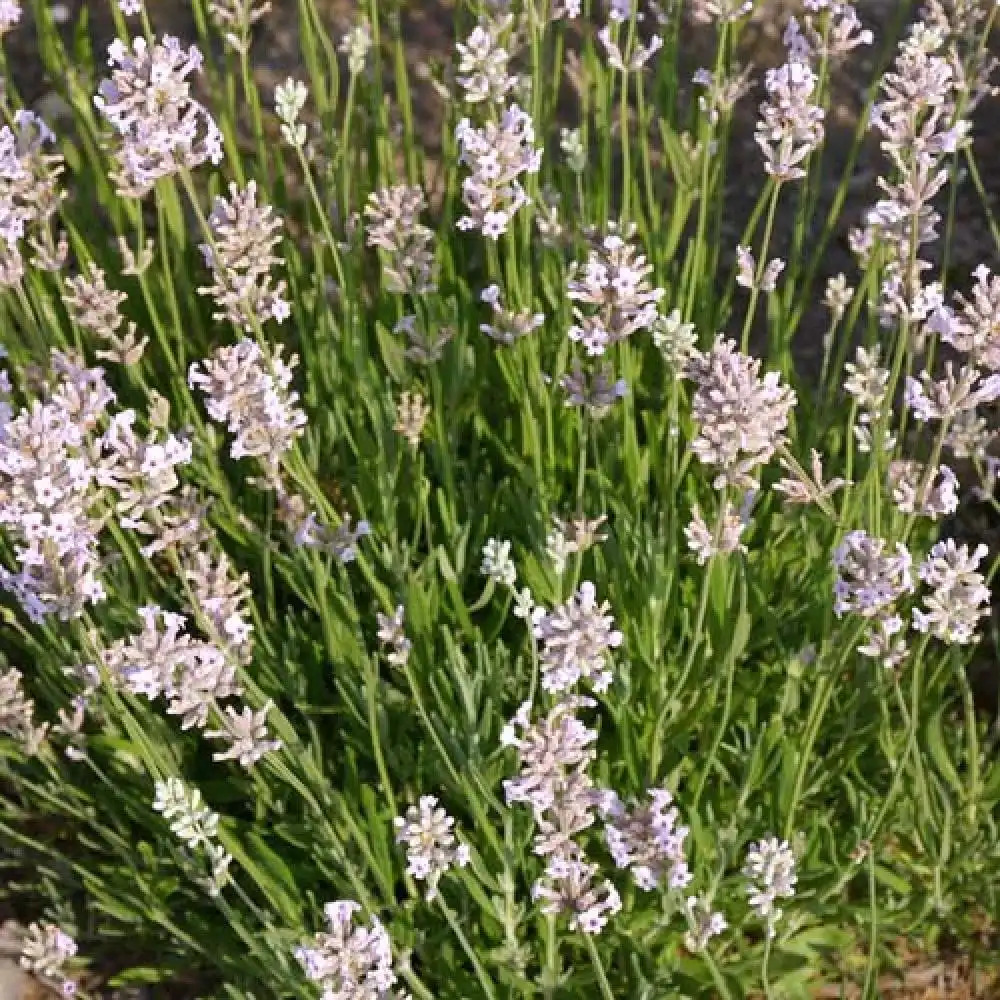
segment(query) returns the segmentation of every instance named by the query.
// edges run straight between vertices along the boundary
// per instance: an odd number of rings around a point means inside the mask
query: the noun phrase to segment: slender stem
[[[867,838],[873,845],[884,822],[900,791],[903,776],[915,748],[919,722],[919,701],[922,683],[923,660],[929,637],[926,633],[921,638],[915,651],[912,667],[910,705],[905,744],[903,754],[894,771],[890,787],[870,828]]]
[[[475,793],[469,797],[469,804],[487,837],[500,857],[504,856],[504,846],[495,829],[495,824],[488,815],[483,805],[481,791],[482,784],[480,775],[473,773],[469,779],[464,780],[445,745],[435,725],[428,712],[411,666],[407,664],[403,669],[406,676],[417,712],[456,788],[468,790],[472,786]]]
[[[689,807],[695,813],[706,783],[710,775],[729,724],[732,706],[732,697],[735,678],[737,656],[731,647],[726,659],[725,696],[722,715],[712,741],[710,750],[704,766],[701,771],[692,801]],[[742,579],[742,570],[740,570],[741,578],[741,586],[745,593],[746,586]],[[713,704],[716,699],[713,693]]]
[[[621,75],[620,103],[619,110],[621,137],[622,167],[622,194],[621,217],[623,222],[627,223],[630,219],[630,198],[632,181],[631,170],[631,158],[629,128],[628,84],[628,73],[627,68]]]
[[[875,858],[873,852],[869,850],[867,860],[869,897],[869,908],[870,930],[869,937],[868,958],[866,963],[865,976],[861,994],[861,1000],[868,1000],[874,980],[877,963],[878,922],[877,887],[875,875]]]
[[[389,803],[393,816],[398,815],[398,810],[382,748],[378,714],[379,698],[379,680],[378,669],[375,661],[370,661],[371,665],[367,684],[368,720],[368,727],[372,745],[372,749],[384,794]]]
[[[327,210],[318,191],[309,164],[301,147],[296,145],[295,149],[310,198],[318,217],[325,240],[332,256],[339,286],[341,293],[341,301],[347,302],[347,295],[346,278],[341,261],[336,239],[331,229]]]
[[[804,784],[823,719],[834,690],[834,682],[839,673],[843,657],[850,655],[867,623],[863,621],[841,637],[843,645],[836,660],[820,678],[814,693],[806,726],[805,739],[801,750],[784,830],[784,839],[789,839],[794,831],[795,815],[804,790]]]
[[[696,658],[701,646],[701,639],[707,613],[712,573],[717,561],[719,544],[724,526],[729,490],[725,490],[720,500],[720,504],[713,531],[712,552],[704,569],[695,619],[687,655],[679,677],[674,687],[675,694],[679,695],[684,689],[695,663]],[[655,724],[649,756],[649,773],[651,783],[658,780],[662,749],[663,735],[672,701],[664,692],[661,696],[662,701]]]
[[[970,828],[975,828],[978,811],[981,782],[980,752],[975,705],[965,663],[958,657],[954,657],[955,669],[962,697],[965,722],[967,784],[966,791],[966,811],[965,818]]]
[[[546,944],[544,965],[541,979],[544,999],[552,1000],[558,985],[560,968],[559,955],[558,929],[555,917],[551,915],[546,915]]]
[[[445,402],[444,391],[438,370],[436,366],[431,368],[429,377],[432,397],[432,415],[436,440],[440,454],[440,467],[444,479],[447,495],[453,505],[457,502],[457,494],[453,464],[453,458],[445,421]]]
[[[586,407],[580,409],[579,443],[576,495],[576,517],[581,518],[586,516],[584,507],[589,433],[590,427],[590,421]]]
[[[451,929],[470,962],[481,985],[485,996],[492,1000],[496,1000],[496,994],[493,983],[482,964],[475,950],[470,943],[454,913],[439,894],[435,898]]]
[[[749,346],[749,336],[755,314],[762,279],[767,266],[767,259],[780,191],[780,184],[774,183],[771,189],[761,247],[755,270],[753,287],[750,292],[750,301],[747,308],[741,335],[741,350],[746,353]]]
[[[964,155],[973,184],[981,201],[996,248],[1000,251],[1000,230],[995,219],[990,202],[990,198],[987,193],[981,177],[972,147],[967,145],[964,149]]]
[[[699,291],[706,276],[702,264],[709,209],[712,202],[709,191],[712,162],[712,141],[714,129],[709,119],[704,118],[698,139],[700,150],[700,179],[698,197],[698,213],[694,243],[689,252],[689,259],[692,263],[682,319],[688,321],[692,318]],[[720,28],[716,49],[713,78],[717,80],[721,77],[725,63],[725,55],[730,27],[724,20]]]
[[[609,983],[600,955],[591,934],[584,934],[583,936],[595,973],[603,1000],[615,1000],[614,994]]]
[[[348,153],[350,146],[350,132],[354,106],[354,98],[357,76],[352,73],[349,78],[344,112],[342,138],[340,149],[341,165],[341,203],[339,207],[341,224],[343,225],[349,215],[351,174]],[[376,58],[376,64],[380,64],[380,59]]]
[[[771,1000],[773,995],[770,983],[769,974],[769,963],[773,938],[773,930],[770,923],[767,928],[761,969],[762,985],[766,999]]]
[[[728,488],[720,496],[719,508],[713,529],[711,554],[704,571],[691,642],[677,687],[678,691],[682,690],[689,676],[701,645],[711,586],[711,577],[718,560],[719,550],[728,507]]]

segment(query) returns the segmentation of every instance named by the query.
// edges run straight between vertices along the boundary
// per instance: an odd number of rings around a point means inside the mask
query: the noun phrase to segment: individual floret
[[[781,467],[791,473],[791,477],[782,479],[774,484],[775,491],[784,495],[787,503],[796,504],[814,504],[825,505],[834,492],[851,484],[842,478],[836,477],[824,482],[822,457],[816,449],[811,449],[811,472],[807,472],[791,455],[785,455],[780,460]]]
[[[983,375],[973,367],[962,367],[956,372],[951,362],[945,362],[943,376],[936,380],[928,372],[921,372],[919,380],[908,376],[906,381],[905,398],[916,419],[922,422],[933,420],[950,421],[963,413],[976,410],[981,404],[993,402],[1000,397],[1000,374]]]
[[[571,369],[560,378],[559,383],[566,394],[566,405],[581,407],[594,419],[600,419],[607,415],[615,403],[627,394],[627,384],[624,378],[615,378],[614,369],[610,362],[604,361],[590,370],[585,370],[579,359],[575,357],[571,364]]]
[[[76,941],[57,925],[50,923],[32,923],[28,928],[21,945],[20,962],[21,967],[36,976],[64,997],[73,997],[79,988],[76,979],[67,973],[67,965],[76,955],[78,950]]]
[[[724,932],[729,925],[721,912],[713,910],[709,899],[702,895],[688,897],[685,902],[685,914],[688,920],[689,929],[684,938],[684,945],[691,953],[704,951],[710,940]]]
[[[266,720],[273,705],[269,700],[257,712],[245,705],[239,711],[231,705],[225,707],[221,721],[221,729],[205,731],[206,738],[220,740],[227,744],[226,748],[213,754],[213,760],[217,762],[236,760],[244,769],[249,769],[262,758],[281,749],[282,741],[270,738]]]
[[[349,513],[342,513],[338,524],[332,525],[320,517],[301,494],[289,490],[282,480],[278,479],[273,482],[277,495],[276,515],[292,536],[296,545],[328,553],[342,563],[350,563],[358,557],[360,541],[371,533],[371,527],[368,521],[362,519],[355,522]]]
[[[720,520],[716,528],[712,529],[707,525],[697,504],[693,507],[691,520],[684,530],[689,549],[693,552],[699,565],[703,565],[717,555],[748,551],[741,541],[742,533],[746,525],[740,511],[727,501],[723,510],[719,516]]]
[[[456,45],[459,61],[456,83],[463,89],[465,102],[471,104],[500,104],[517,85],[517,79],[508,71],[510,56],[502,37],[508,34],[514,18],[508,13],[493,17],[480,18],[479,22],[466,39]]]
[[[145,336],[138,337],[136,324],[125,319],[120,310],[127,297],[124,293],[108,287],[103,271],[92,262],[85,272],[66,281],[66,290],[63,299],[71,318],[83,329],[92,333],[106,343],[107,347],[97,351],[97,357],[126,365],[136,364],[142,357],[149,338]]]
[[[913,591],[912,570],[912,559],[904,544],[898,541],[892,551],[887,542],[860,529],[847,534],[835,552],[833,561],[837,574],[834,590],[835,597],[834,610],[838,616],[854,613],[871,618],[878,616],[900,598]]]
[[[595,881],[598,866],[583,859],[555,856],[548,861],[545,873],[532,887],[532,898],[539,902],[541,912],[551,916],[564,915],[568,917],[570,930],[590,935],[600,934],[611,917],[621,911],[622,903],[618,891],[609,880]]]
[[[675,309],[665,316],[658,315],[651,326],[653,342],[673,374],[680,374],[686,369],[698,346],[698,338],[693,324],[682,320],[682,315],[679,309]]]
[[[890,372],[880,364],[880,348],[876,345],[869,350],[860,345],[856,350],[855,360],[844,365],[848,376],[844,383],[844,389],[856,402],[858,410],[853,430],[860,452],[869,453],[877,443],[872,432],[881,428],[884,422]],[[895,444],[895,438],[885,425],[882,441],[882,450],[889,453]]]
[[[430,406],[419,392],[406,390],[401,393],[396,405],[396,421],[392,429],[405,439],[414,453],[418,447],[430,413]]]
[[[510,588],[515,585],[517,577],[517,571],[511,556],[511,544],[509,540],[490,538],[482,549],[481,573],[498,584]]]
[[[232,657],[242,664],[250,662],[253,647],[252,642],[253,627],[249,619],[250,587],[249,575],[236,573],[226,553],[218,549],[204,549],[193,553],[183,568],[183,575],[190,588],[190,594],[200,617],[202,629]]]
[[[664,882],[669,889],[681,889],[688,885],[693,877],[688,864],[684,844],[690,829],[680,823],[680,814],[669,791],[665,789],[649,789],[647,803],[627,809],[614,792],[604,795],[602,809],[606,816],[605,834],[609,850],[617,866],[629,869],[637,886],[642,890],[651,891]]]
[[[511,346],[522,338],[528,336],[543,325],[545,318],[542,312],[533,313],[527,310],[517,311],[504,307],[500,289],[496,284],[489,286],[482,291],[480,299],[492,307],[493,318],[491,323],[480,324],[479,329],[493,340],[505,346]]]
[[[152,700],[163,695],[168,701],[167,713],[180,716],[182,729],[203,728],[220,700],[242,693],[236,675],[236,665],[229,661],[223,650],[213,643],[192,636],[186,629],[186,617],[155,606],[144,606],[137,611],[143,623],[142,630],[126,639],[116,641],[101,653],[104,665],[113,680],[132,693]]]
[[[525,702],[501,734],[502,744],[517,747],[520,760],[520,772],[517,777],[503,781],[507,805],[518,802],[530,805],[539,831],[535,841],[535,852],[543,856],[577,856],[580,849],[572,838],[593,824],[599,796],[587,771],[595,756],[594,744],[597,734],[586,726],[575,714],[577,710],[594,704],[591,699],[574,697],[555,704],[545,717],[533,722],[530,717],[531,703]]]
[[[360,75],[364,69],[373,44],[372,30],[366,18],[360,17],[344,34],[338,47],[338,51],[346,57],[349,74],[353,77]]]
[[[426,207],[426,197],[418,186],[397,185],[376,190],[369,195],[364,211],[367,245],[383,250],[384,274],[388,291],[402,294],[422,295],[435,290],[434,232],[420,222],[420,216]]]
[[[14,594],[29,617],[36,622],[50,614],[66,620],[78,617],[86,606],[107,597],[99,576],[102,565],[99,542],[102,523],[98,510],[102,497],[99,482],[101,451],[95,440],[96,428],[114,397],[100,369],[87,369],[71,356],[53,352],[52,361],[56,377],[44,400],[37,400],[6,421],[0,432],[0,524],[10,532],[17,571],[0,566],[0,587]]]
[[[0,734],[10,737],[22,745],[26,753],[33,755],[37,753],[48,732],[48,725],[36,725],[34,721],[34,702],[25,695],[22,685],[22,673],[13,667],[0,671]]]
[[[271,10],[270,0],[209,0],[208,7],[209,14],[222,31],[226,43],[239,53],[244,53],[248,50],[251,28]]]
[[[14,113],[12,123],[0,128],[0,285],[15,285],[25,273],[20,241],[27,239],[35,254],[34,263],[45,270],[56,271],[65,263],[68,251],[65,237],[55,240],[50,223],[66,195],[59,181],[64,168],[63,157],[50,151],[56,137],[40,117],[28,111],[20,110]]]
[[[901,460],[892,462],[889,467],[888,478],[893,500],[900,511],[909,514],[917,514],[935,519],[953,514],[957,510],[959,502],[957,475],[946,465],[942,464],[933,469],[928,469],[922,462]]]
[[[391,666],[402,668],[407,665],[412,648],[412,642],[406,635],[404,630],[405,610],[403,605],[398,605],[392,615],[386,615],[380,612],[376,616],[378,629],[377,637],[382,647],[387,650],[387,660]]]
[[[22,14],[20,0],[0,0],[0,39],[8,32],[14,28],[20,21]]]
[[[135,426],[137,416],[134,410],[125,410],[113,415],[99,441],[105,456],[97,475],[100,483],[116,494],[115,508],[122,526],[146,535],[154,534],[159,511],[171,498],[180,484],[176,469],[189,463],[192,457],[192,443],[187,439],[152,429],[144,435],[137,433]]]
[[[753,0],[692,0],[690,7],[691,18],[697,23],[704,24],[713,24],[734,23],[748,16],[753,11]]]
[[[942,304],[929,320],[930,328],[957,350],[969,355],[972,362],[982,365],[992,371],[1000,370],[1000,275],[993,275],[986,265],[979,265],[973,273],[974,283],[969,297],[956,293],[957,309]]]
[[[817,86],[817,77],[807,63],[794,58],[782,66],[768,71],[766,75],[767,101],[761,104],[755,139],[764,156],[765,170],[779,182],[794,180],[807,176],[802,164],[822,141],[824,113],[822,108],[811,102]]]

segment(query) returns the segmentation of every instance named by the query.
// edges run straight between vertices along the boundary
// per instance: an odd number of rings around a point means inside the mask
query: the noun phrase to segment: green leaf
[[[943,724],[943,714],[946,707],[942,705],[929,717],[924,729],[924,735],[931,758],[940,774],[945,780],[953,792],[960,796],[964,795],[964,787],[944,741]]]
[[[220,825],[219,836],[224,847],[255,881],[270,903],[289,927],[297,928],[302,927],[302,904],[297,881],[288,866],[274,850],[267,845],[261,834],[255,831],[246,831],[241,838],[230,832],[224,825]]]
[[[911,892],[910,883],[904,878],[882,865],[876,864],[874,868],[875,877],[878,882],[900,894],[906,896]]]
[[[173,975],[173,970],[166,967],[157,968],[145,966],[137,966],[122,971],[111,977],[108,981],[108,985],[115,988],[131,985],[150,985],[168,981]]]

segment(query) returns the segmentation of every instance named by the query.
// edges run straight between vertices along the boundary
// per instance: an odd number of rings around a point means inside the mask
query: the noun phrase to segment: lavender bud
[[[775,905],[779,899],[789,899],[794,896],[797,879],[795,857],[787,841],[779,841],[774,836],[752,843],[747,853],[744,874],[748,880],[747,892],[751,908],[766,922],[768,936],[773,937],[775,933],[775,926],[782,916],[782,910]]]
[[[188,75],[201,69],[203,57],[195,45],[183,50],[177,38],[167,35],[151,47],[143,37],[133,38],[130,50],[122,40],[115,40],[109,47],[109,63],[112,67],[111,77],[102,81],[94,101],[96,107],[118,134],[117,169],[113,177],[120,193],[127,197],[142,197],[151,190],[157,181],[185,169],[193,169],[208,160],[217,165],[223,159],[222,137],[208,110],[192,98]]]
[[[932,589],[932,593],[924,598],[923,609],[913,609],[913,624],[918,631],[928,633],[945,642],[959,644],[967,644],[973,642],[978,621],[989,613],[990,592],[978,567],[988,555],[988,547],[981,544],[972,551],[965,545],[958,546],[952,539],[936,543],[918,570],[921,580]]]
[[[233,438],[229,453],[235,460],[249,455],[260,458],[270,472],[275,476],[282,457],[302,434],[307,422],[305,414],[297,405],[300,396],[290,389],[297,358],[293,355],[287,363],[281,359],[282,347],[275,347],[271,360],[265,360],[260,348],[254,341],[245,338],[233,346],[219,348],[210,359],[190,365],[188,381],[191,387],[200,389],[206,398],[206,407],[212,419],[225,424]]]
[[[784,440],[789,414],[796,401],[795,392],[781,384],[777,373],[770,372],[760,377],[760,361],[739,353],[734,342],[725,339],[720,335],[709,352],[694,354],[687,370],[687,376],[697,384],[692,404],[692,415],[698,427],[698,433],[691,445],[692,451],[701,462],[716,467],[715,488],[720,489],[729,484],[748,489],[755,487],[753,474],[759,466],[767,462]]]
[[[426,898],[430,901],[437,895],[437,886],[440,879],[452,866],[464,867],[471,860],[468,846],[458,843],[453,830],[456,821],[439,805],[436,796],[425,795],[420,798],[418,804],[407,809],[405,816],[396,816],[394,822],[397,832],[396,841],[406,845],[407,870],[410,875],[427,884]]]
[[[460,218],[457,224],[463,230],[479,229],[485,237],[495,240],[506,231],[513,216],[529,199],[518,178],[525,173],[536,173],[540,170],[542,151],[535,148],[535,130],[530,116],[514,103],[502,113],[498,122],[487,122],[477,130],[466,118],[459,122],[455,132],[459,147],[459,162],[469,168],[471,174],[463,181],[462,192],[468,214]]]
[[[613,792],[606,800],[605,811],[608,816],[605,832],[609,850],[618,868],[629,868],[636,884],[643,891],[651,891],[664,882],[669,889],[680,889],[688,885],[693,877],[686,858],[684,844],[690,829],[679,824],[680,814],[673,802],[673,796],[665,789],[649,789],[649,804],[634,806],[631,811],[627,810]]]
[[[887,544],[883,539],[871,536],[861,529],[847,534],[835,552],[833,561],[837,574],[834,590],[835,599],[834,610],[839,617],[852,612],[865,617],[876,617],[892,605],[898,598],[913,591],[912,571],[912,558],[903,543],[896,543],[894,552],[887,552]]]
[[[234,182],[229,184],[229,198],[216,197],[210,218],[211,240],[201,246],[202,253],[213,274],[213,285],[197,289],[200,294],[210,296],[218,307],[213,317],[249,331],[271,319],[281,323],[290,316],[290,307],[285,296],[287,289],[285,280],[273,281],[271,271],[274,266],[283,266],[284,261],[273,252],[281,241],[282,220],[274,216],[271,206],[257,204],[257,184],[252,179],[242,191]]]
[[[569,330],[570,339],[582,344],[590,356],[603,355],[610,345],[626,339],[637,331],[650,328],[658,317],[657,304],[665,293],[662,288],[653,288],[647,279],[653,270],[641,253],[616,232],[605,237],[592,248],[585,265],[575,265],[571,271],[567,286],[567,296],[579,305],[574,307],[575,324]]]
[[[325,904],[324,911],[328,926],[326,931],[316,934],[311,943],[297,948],[294,955],[303,968],[308,979],[318,984],[324,996],[341,1000],[403,1000],[403,995],[394,990],[397,978],[392,966],[392,945],[389,935],[377,917],[372,917],[368,925],[355,924],[355,916],[362,908],[355,902],[342,900]]]
[[[466,39],[456,45],[459,61],[456,83],[463,89],[465,102],[469,104],[487,103],[499,105],[516,86],[516,78],[509,73],[508,64],[510,56],[501,38],[509,32],[513,21],[512,15],[504,14],[493,17],[480,18],[479,22]]]
[[[426,199],[421,188],[399,185],[371,192],[363,212],[367,227],[366,241],[368,246],[380,248],[384,254],[384,273],[388,290],[395,293],[421,295],[434,291],[436,286],[435,277],[434,232],[419,221],[420,215],[426,208]]]
[[[609,667],[611,650],[619,648],[623,641],[623,634],[615,628],[608,601],[597,603],[595,585],[587,580],[567,602],[549,612],[539,607],[533,612],[534,636],[541,643],[540,658],[543,689],[552,692],[565,692],[575,687],[582,680],[588,681],[595,691],[602,692],[610,686],[613,676]]]

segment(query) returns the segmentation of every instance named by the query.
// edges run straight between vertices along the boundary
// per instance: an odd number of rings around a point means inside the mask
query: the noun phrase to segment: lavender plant
[[[189,38],[162,33],[156,4],[103,0],[116,36],[96,51],[83,13],[69,42],[45,0],[0,0],[0,42],[10,48],[30,21],[36,56],[65,112],[55,118],[7,57],[0,109],[0,902],[23,920],[23,969],[65,995],[142,982],[171,997],[321,997],[327,1000],[810,996],[825,988],[870,997],[903,952],[998,942],[1000,727],[974,676],[997,657],[990,591],[999,553],[982,525],[997,514],[996,402],[1000,396],[1000,238],[979,141],[996,94],[992,0],[902,3],[896,22],[841,0],[804,0],[793,13],[760,0],[456,3],[452,47],[429,65],[410,43],[414,4],[362,0],[338,23],[316,1],[193,0]],[[293,14],[299,51],[295,76],[260,74],[273,25]],[[991,240],[967,269],[956,250],[966,201],[977,199]],[[745,42],[769,18],[783,51],[763,66]],[[842,87],[874,65],[847,129]]]

